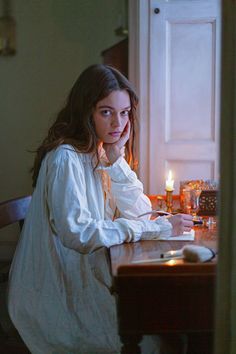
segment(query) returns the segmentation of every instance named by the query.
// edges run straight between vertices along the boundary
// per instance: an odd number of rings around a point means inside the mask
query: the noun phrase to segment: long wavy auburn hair
[[[134,152],[135,129],[136,109],[138,102],[138,98],[128,79],[120,73],[117,69],[107,65],[98,64],[91,66],[84,70],[75,83],[70,92],[66,101],[65,105],[58,114],[56,119],[50,128],[46,137],[36,151],[36,155],[32,171],[33,187],[36,186],[38,176],[42,161],[46,154],[60,145],[65,144],[71,144],[78,152],[87,153],[94,153],[97,157],[97,161],[99,161],[98,148],[98,138],[96,134],[93,118],[93,113],[98,102],[109,95],[112,91],[119,90],[126,90],[129,94],[131,105],[131,109],[129,114],[130,126],[130,137],[125,146],[125,158],[133,169],[135,167]]]

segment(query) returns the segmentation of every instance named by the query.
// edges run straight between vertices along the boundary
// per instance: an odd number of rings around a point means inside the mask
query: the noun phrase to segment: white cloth
[[[91,155],[78,153],[69,145],[64,145],[48,153],[43,161],[28,213],[12,264],[9,281],[8,305],[10,316],[23,339],[33,354],[76,354],[119,353],[120,347],[117,325],[115,298],[112,294],[112,280],[107,247],[125,242],[134,242],[144,238],[169,237],[171,232],[171,224],[167,221],[137,220],[137,216],[151,209],[150,201],[143,193],[143,186],[122,156],[111,166],[100,166],[94,171]],[[105,173],[110,176],[109,206],[104,200],[104,190],[101,175]],[[112,221],[115,205],[118,209],[122,217]]]
[[[203,246],[195,245],[185,245],[182,250],[183,257],[184,257],[186,261],[191,262],[205,262],[209,261],[214,258],[216,254],[215,253],[212,249]]]

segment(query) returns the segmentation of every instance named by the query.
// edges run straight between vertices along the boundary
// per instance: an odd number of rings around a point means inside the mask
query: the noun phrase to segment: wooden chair
[[[10,261],[6,262],[0,262],[0,295],[1,301],[0,303],[1,309],[0,313],[3,318],[0,318],[0,353],[16,354],[28,354],[30,353],[21,339],[17,331],[12,324],[8,315],[5,296],[6,292],[8,277],[10,266]],[[19,223],[20,229],[21,230],[23,226],[24,220],[30,204],[31,196],[25,196],[17,198],[8,200],[0,203],[0,229],[12,224]],[[4,322],[5,326],[2,326]]]
[[[6,226],[14,223],[19,222],[20,226],[20,228],[22,228],[24,219],[28,210],[29,205],[31,200],[31,196],[24,196],[17,198],[8,200],[0,203],[0,229]]]

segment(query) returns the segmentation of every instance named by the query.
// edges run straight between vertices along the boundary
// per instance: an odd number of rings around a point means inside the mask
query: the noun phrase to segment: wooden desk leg
[[[141,335],[132,335],[134,336],[128,335],[130,336],[125,335],[121,335],[120,338],[123,345],[122,347],[121,354],[141,354],[141,349],[139,345],[140,341],[141,341],[142,337]]]

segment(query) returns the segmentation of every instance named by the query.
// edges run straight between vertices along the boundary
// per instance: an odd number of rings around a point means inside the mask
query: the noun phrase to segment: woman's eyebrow
[[[102,108],[102,109],[106,108],[110,109],[115,110],[115,108],[111,106],[107,105],[102,105],[97,107],[100,109]],[[126,110],[131,109],[131,106],[127,106],[129,107],[122,108],[121,110]]]
[[[108,108],[114,110],[114,108],[110,106],[106,105],[100,105],[102,106],[98,106],[98,108]]]

